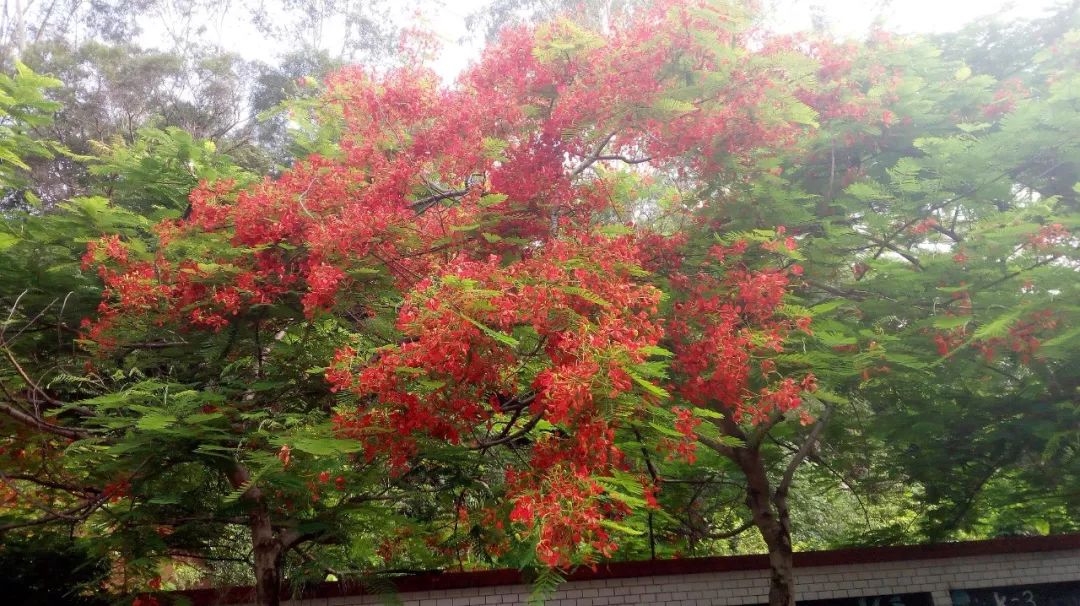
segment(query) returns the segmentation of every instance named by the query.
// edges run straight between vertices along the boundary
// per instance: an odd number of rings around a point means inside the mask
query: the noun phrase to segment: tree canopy
[[[354,577],[377,587],[384,575],[425,568],[535,567],[541,595],[564,569],[605,559],[766,550],[771,557],[771,604],[793,605],[792,551],[800,547],[1075,531],[1078,524],[1078,248],[1080,38],[1075,11],[994,37],[971,30],[932,41],[876,33],[864,42],[840,42],[819,33],[780,36],[759,29],[752,9],[736,3],[672,0],[635,7],[601,31],[566,18],[506,28],[454,84],[446,85],[414,55],[385,70],[302,57],[259,80],[259,101],[282,112],[235,130],[248,107],[211,87],[189,99],[159,91],[158,83],[191,77],[192,63],[93,44],[49,51],[59,82],[23,66],[0,80],[0,173],[6,193],[0,235],[0,284],[8,312],[1,329],[3,540],[61,527],[85,539],[102,576],[87,583],[141,600],[189,581],[161,573],[166,562],[223,582],[255,582],[260,604],[277,604],[284,582]],[[213,77],[247,80],[253,72],[226,57],[206,56]],[[116,53],[134,65],[102,74],[97,53]],[[170,73],[164,80],[137,76],[143,69]]]

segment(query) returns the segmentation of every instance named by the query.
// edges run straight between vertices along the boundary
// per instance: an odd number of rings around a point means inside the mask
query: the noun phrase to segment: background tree
[[[886,541],[915,535],[934,540],[991,534],[1075,528],[1076,494],[1049,477],[1066,480],[1075,468],[1074,402],[1067,341],[1077,322],[1066,293],[1075,283],[1075,191],[1075,152],[1063,137],[1073,118],[1060,83],[1069,79],[1075,57],[1074,34],[1042,34],[1053,42],[1017,70],[1025,84],[1007,74],[998,82],[947,55],[942,63],[927,52],[920,73],[905,67],[901,77],[920,90],[921,103],[915,106],[889,105],[879,136],[840,146],[835,138],[823,142],[818,161],[795,169],[816,199],[816,216],[805,225],[808,282],[818,301],[844,296],[849,302],[837,309],[838,324],[820,322],[818,330],[831,330],[835,348],[863,351],[854,369],[823,362],[823,366],[849,372],[847,391],[841,378],[818,377],[869,408],[868,425],[857,431],[893,454],[869,476],[914,479],[924,491],[914,497],[919,515],[894,526]],[[1077,19],[1074,6],[1054,20],[1054,28]],[[889,62],[871,53],[869,65],[878,71]],[[945,477],[934,472],[948,459],[954,471]],[[862,466],[872,461],[863,442]]]
[[[46,206],[93,190],[93,179],[87,175],[86,158],[96,154],[93,145],[132,144],[141,128],[179,128],[200,139],[209,139],[245,167],[265,173],[291,158],[286,148],[286,118],[277,115],[280,103],[300,90],[296,82],[308,76],[319,80],[344,60],[386,65],[396,53],[398,25],[386,15],[388,3],[245,3],[235,6],[220,3],[122,0],[92,3],[56,1],[28,1],[7,7],[7,20],[0,25],[0,62],[10,66],[16,55],[36,72],[54,75],[64,84],[46,94],[63,106],[48,132],[37,133],[40,139],[60,142],[74,153],[31,158],[34,193]],[[207,28],[227,19],[240,20],[258,35],[291,45],[281,56],[254,62],[224,51],[207,41]],[[141,48],[135,40],[145,31],[163,32],[156,48]],[[265,20],[266,13],[277,16],[273,21]]]
[[[635,11],[646,7],[648,3],[637,0],[592,0],[585,2],[574,2],[567,0],[493,0],[482,8],[470,14],[466,20],[467,26],[483,35],[489,40],[494,40],[505,29],[528,24],[534,24],[557,18],[571,18],[583,26],[602,32],[608,32],[612,25],[626,22]]]

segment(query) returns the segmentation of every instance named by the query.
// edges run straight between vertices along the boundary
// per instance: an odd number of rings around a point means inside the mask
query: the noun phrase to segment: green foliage
[[[1074,106],[1076,45],[1069,34],[1056,39],[1057,53],[1031,59],[1023,74],[1031,93],[1015,95],[1012,107],[996,115],[990,91],[1010,86],[929,53],[910,69],[924,80],[913,128],[893,127],[890,138],[842,149],[826,138],[826,164],[798,166],[784,176],[826,203],[796,229],[805,232],[807,283],[803,296],[809,303],[842,301],[840,311],[826,312],[813,323],[818,348],[806,351],[824,387],[848,398],[846,419],[863,419],[828,446],[837,458],[831,464],[855,491],[893,493],[896,482],[914,482],[918,491],[892,498],[913,502],[895,522],[870,522],[862,540],[904,541],[1076,529],[1078,500],[1069,487],[1078,469],[1076,427],[1079,349],[1070,337],[1080,323],[1076,253],[1077,199],[1073,186],[1080,178],[1080,150],[1068,133],[1080,126]],[[859,168],[859,178],[841,190],[832,183],[832,161]],[[1048,244],[1040,235],[1056,229],[1072,234]],[[778,218],[788,203],[782,198],[771,201]],[[1034,320],[1041,314],[1054,318],[1046,325]],[[878,458],[872,451],[889,451],[891,456]],[[969,55],[968,64],[986,65]]]
[[[800,469],[791,496],[797,548],[1075,531],[1080,525],[1080,406],[1080,286],[1076,237],[1080,224],[1080,123],[1076,36],[1045,23],[1036,33],[1054,40],[1061,53],[1028,53],[1021,37],[984,53],[963,35],[944,41],[944,54],[922,42],[862,46],[849,79],[874,101],[889,96],[894,123],[870,125],[864,116],[819,113],[796,97],[769,98],[755,117],[763,126],[786,121],[814,128],[806,139],[740,167],[720,157],[718,177],[690,196],[666,169],[600,168],[613,197],[609,235],[631,232],[622,215],[667,234],[679,232],[679,205],[704,204],[716,229],[700,246],[772,242],[777,224],[787,225],[799,248],[776,252],[806,271],[784,312],[813,320],[777,361],[785,370],[814,371],[822,387],[803,406],[811,416],[835,410],[820,442]],[[267,157],[225,152],[226,138],[199,138],[158,115],[98,140],[76,157],[39,135],[58,108],[46,95],[57,83],[20,66],[14,76],[0,76],[0,181],[6,196],[0,223],[0,298],[8,311],[0,325],[0,345],[25,367],[2,366],[4,389],[38,398],[49,421],[86,430],[74,439],[32,435],[5,419],[4,440],[26,444],[24,459],[4,459],[5,470],[56,478],[70,491],[55,507],[72,507],[86,499],[110,501],[88,523],[97,554],[122,553],[133,574],[149,578],[175,553],[203,555],[219,578],[246,583],[250,517],[260,507],[287,512],[274,531],[310,541],[284,558],[287,577],[318,582],[328,575],[375,585],[371,571],[468,565],[532,567],[537,564],[531,544],[502,555],[481,550],[508,533],[457,511],[506,511],[503,468],[520,451],[490,449],[480,460],[464,446],[424,443],[425,458],[404,474],[392,475],[355,440],[330,436],[330,418],[359,404],[352,395],[329,394],[321,374],[340,345],[371,353],[398,339],[394,319],[401,299],[380,272],[363,266],[350,275],[367,287],[342,315],[306,317],[298,288],[220,332],[174,331],[135,317],[122,327],[140,338],[86,360],[78,321],[96,313],[100,281],[78,263],[89,241],[116,234],[142,259],[158,253],[154,225],[184,215],[190,192],[201,180],[251,184]],[[626,518],[605,527],[620,536],[622,558],[748,552],[765,547],[758,535],[738,533],[748,519],[743,471],[715,451],[699,447],[696,465],[654,454],[681,437],[672,411],[660,407],[623,418],[618,439],[630,468],[599,480],[611,502],[628,506]],[[343,115],[317,98],[314,78],[281,93],[296,80],[276,74],[264,80],[265,119],[294,135],[290,143],[268,134],[274,162],[310,153],[338,157]],[[33,162],[63,156],[83,163],[79,192],[44,212],[19,210],[34,203]],[[207,273],[210,288],[235,276],[237,259],[261,252],[207,236],[187,239],[176,249]],[[668,122],[697,110],[689,99],[723,89],[722,77],[700,78],[686,68],[686,84],[650,107],[614,109]],[[808,432],[792,415],[779,421],[759,445],[771,480],[777,481]],[[626,370],[637,390],[624,398],[669,398],[669,349],[657,346]],[[600,44],[595,36],[568,22],[550,30],[536,56],[548,64],[582,59]],[[999,92],[1011,93],[988,57],[1008,50],[1015,44],[1026,91],[1000,112]],[[460,311],[462,320],[505,347],[524,352],[544,346],[535,332],[495,330]],[[722,432],[723,413],[694,406],[700,436],[728,449],[750,443]],[[456,235],[496,245],[514,242],[481,222],[458,227]],[[549,598],[564,578],[544,568],[535,581],[532,602]],[[794,80],[812,75],[806,57],[784,56],[780,62]],[[604,309],[612,304],[585,288],[567,286],[563,292]],[[156,73],[176,68],[168,57],[140,57],[142,68]],[[0,510],[0,525],[33,521],[30,510]],[[879,69],[896,71],[896,87],[887,93],[870,77]],[[485,156],[504,159],[512,143],[488,138]],[[498,295],[459,279],[451,284],[485,301]],[[6,537],[0,556],[21,557],[29,545]],[[508,197],[494,192],[479,199],[480,208],[498,208]],[[232,74],[228,61],[206,58],[204,70]],[[86,555],[61,546],[52,555],[78,561]],[[657,509],[648,506],[646,484],[659,486]],[[116,58],[116,50],[86,48],[82,52]],[[323,57],[295,68],[329,68]],[[560,428],[540,420],[537,431],[555,433]],[[538,368],[526,364],[521,376],[534,378]],[[721,57],[730,50],[718,42],[711,51]]]
[[[554,596],[559,587],[565,582],[565,578],[555,569],[545,568],[539,571],[536,577],[533,581],[528,601],[531,606],[541,606],[549,599]]]
[[[0,197],[0,208],[9,207],[20,202],[34,205],[37,201],[35,193],[28,189],[30,166],[28,162],[33,158],[52,158],[55,154],[63,152],[63,147],[56,143],[40,139],[34,130],[52,124],[54,113],[60,106],[46,97],[47,90],[60,86],[60,81],[37,73],[21,63],[17,63],[14,75],[0,74]]]
[[[198,140],[187,132],[176,127],[161,129],[147,127],[139,129],[132,143],[117,137],[110,144],[96,143],[97,157],[89,163],[89,173],[94,176],[98,188],[118,206],[151,218],[178,217],[187,207],[189,193],[202,181],[232,180],[241,186],[255,177],[236,165],[231,158],[219,152],[216,144],[211,140]]]

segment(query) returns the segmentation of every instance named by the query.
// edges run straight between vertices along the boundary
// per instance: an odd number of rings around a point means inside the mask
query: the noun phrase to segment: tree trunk
[[[281,553],[280,544],[276,537],[267,512],[262,507],[251,514],[252,523],[251,528],[253,548],[256,595],[256,603],[260,606],[279,606],[280,602],[281,578]]]
[[[15,5],[15,30],[13,34],[14,42],[14,60],[17,62],[21,60],[25,46],[25,22],[24,9],[22,0],[16,0]]]
[[[252,541],[256,597],[256,605],[261,606],[280,606],[282,555],[283,557],[283,543],[275,532],[269,513],[262,498],[261,490],[255,486],[250,486],[241,498],[251,503],[250,526]],[[250,474],[244,466],[236,465],[226,473],[231,484],[236,490],[250,483]]]
[[[790,532],[790,516],[785,493],[773,493],[760,452],[757,448],[733,448],[732,456],[743,472],[747,481],[746,503],[752,514],[753,520],[769,550],[770,575],[769,606],[795,606],[795,584],[792,546]]]
[[[795,586],[793,554],[789,533],[786,529],[776,535],[774,543],[769,543],[770,581],[769,602],[770,606],[795,606]]]

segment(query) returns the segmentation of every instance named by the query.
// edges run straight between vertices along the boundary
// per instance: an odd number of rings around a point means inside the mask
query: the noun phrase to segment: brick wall
[[[1080,534],[1053,537],[1016,538],[977,542],[910,547],[867,548],[796,554],[797,599],[803,603],[818,600],[841,600],[831,603],[803,604],[807,606],[953,606],[950,591],[1023,586],[1070,582],[1057,597],[1047,597],[1036,587],[1034,595],[1016,590],[1008,601],[1006,593],[983,595],[991,606],[1080,606]],[[546,602],[550,606],[605,606],[650,604],[673,606],[759,606],[767,603],[768,579],[767,560],[763,555],[666,561],[617,563],[577,572]],[[495,604],[526,604],[531,590],[514,570],[419,575],[400,580],[397,598],[405,606],[483,606]],[[380,598],[334,584],[327,584],[309,591],[307,597],[286,602],[290,606],[364,606],[382,604]],[[197,606],[249,602],[250,588],[234,588],[230,590],[185,592]],[[853,598],[884,596],[876,605],[871,598],[862,604]]]
[[[1071,581],[1080,581],[1080,549],[1067,551],[1005,554],[981,556],[811,567],[797,569],[798,600],[809,600],[922,592],[931,592],[934,606],[952,606],[949,590]],[[675,606],[728,606],[767,604],[768,573],[765,569],[744,571],[573,581],[564,584],[548,602],[547,606],[602,606],[652,604]],[[496,604],[525,604],[531,590],[527,584],[446,590],[398,593],[403,606],[478,606]],[[381,604],[375,596],[316,598],[288,602],[292,606],[352,606]]]

